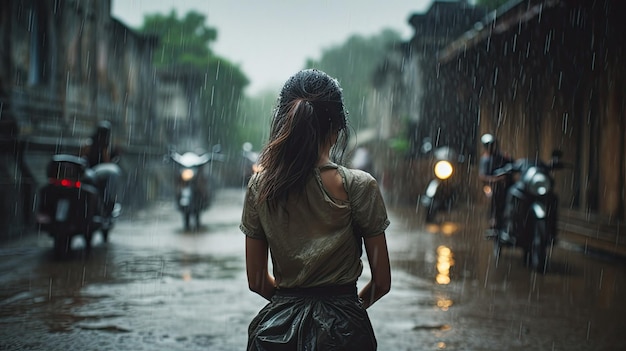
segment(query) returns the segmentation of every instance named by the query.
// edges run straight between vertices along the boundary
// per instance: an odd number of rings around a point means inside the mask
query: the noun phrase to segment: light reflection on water
[[[437,234],[442,234],[446,236],[451,236],[459,232],[462,228],[458,223],[446,221],[439,224],[437,223],[429,223],[425,224],[425,230],[430,233]]]
[[[167,228],[163,222],[143,222],[141,228],[133,223],[120,223],[108,248],[96,245],[92,257],[56,262],[39,250],[10,252],[21,264],[6,270],[0,280],[6,283],[0,297],[0,345],[13,349],[46,349],[45,345],[54,344],[56,349],[109,349],[228,350],[244,348],[247,324],[266,301],[247,291],[241,234],[219,223],[227,216],[215,216],[214,222],[207,221],[206,232],[182,233],[178,216]],[[415,349],[518,350],[554,348],[571,350],[604,349],[625,345],[619,327],[626,309],[620,294],[624,286],[624,266],[620,262],[586,255],[560,245],[555,248],[549,271],[544,275],[534,274],[524,267],[518,250],[504,250],[501,266],[496,268],[490,258],[492,247],[482,236],[483,219],[469,215],[468,219],[455,226],[444,222],[432,226],[433,232],[426,232],[421,221],[414,223],[406,216],[394,221],[388,232],[393,274],[392,291],[369,310],[381,350],[413,349],[405,345],[422,345]],[[452,234],[447,228],[460,228]],[[0,266],[8,266],[8,257]]]
[[[441,285],[445,285],[450,283],[450,268],[454,265],[454,261],[452,251],[447,247],[442,245],[437,248],[437,262],[436,266],[437,270],[436,282]]]

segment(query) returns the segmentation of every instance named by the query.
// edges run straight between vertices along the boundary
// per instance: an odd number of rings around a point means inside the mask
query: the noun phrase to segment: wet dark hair
[[[258,202],[278,200],[288,197],[289,192],[302,190],[318,161],[320,147],[337,133],[337,141],[331,149],[331,161],[342,164],[349,137],[349,130],[347,124],[347,113],[344,105],[342,91],[338,81],[324,72],[314,69],[307,69],[299,72],[288,79],[280,93],[271,126],[269,140],[260,153],[259,163],[263,170],[259,185]]]

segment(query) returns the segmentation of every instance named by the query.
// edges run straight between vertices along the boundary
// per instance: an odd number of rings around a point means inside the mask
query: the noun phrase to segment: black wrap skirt
[[[280,351],[284,350],[301,351],[359,350],[361,351],[376,350],[377,345],[372,326],[366,311],[362,306],[356,294],[356,285],[325,288],[293,289],[279,289],[268,304],[262,309],[252,321],[249,326],[248,351]]]

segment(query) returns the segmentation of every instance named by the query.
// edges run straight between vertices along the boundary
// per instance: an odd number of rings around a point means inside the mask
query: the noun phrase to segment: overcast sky
[[[319,59],[323,49],[342,44],[352,33],[367,36],[379,33],[383,28],[391,28],[400,33],[404,39],[409,39],[413,31],[407,22],[410,14],[426,12],[433,0],[211,0],[113,0],[112,15],[134,29],[141,25],[145,14],[160,13],[168,14],[174,8],[180,18],[192,9],[207,16],[207,25],[218,29],[218,39],[211,45],[214,52],[238,65],[250,80],[247,93],[254,94],[267,87],[280,87],[288,77],[303,67],[307,58]]]

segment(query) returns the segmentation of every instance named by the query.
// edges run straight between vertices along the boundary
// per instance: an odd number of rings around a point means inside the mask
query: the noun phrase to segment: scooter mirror
[[[242,148],[244,152],[248,152],[252,151],[253,146],[252,145],[250,142],[245,142],[242,146]]]
[[[433,145],[430,138],[428,137],[427,137],[423,139],[420,151],[421,151],[422,154],[426,154],[430,153],[433,149]]]
[[[551,168],[556,169],[561,169],[565,168],[565,164],[562,163],[561,160],[563,153],[562,151],[558,149],[554,149],[552,152],[551,157],[552,155],[551,164]]]

